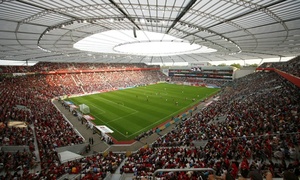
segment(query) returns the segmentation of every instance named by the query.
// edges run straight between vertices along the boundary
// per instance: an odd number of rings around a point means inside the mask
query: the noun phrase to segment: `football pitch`
[[[213,88],[200,87],[180,85],[160,83],[151,85],[125,89],[114,91],[90,95],[75,97],[69,99],[70,101],[79,106],[81,104],[86,104],[90,109],[90,115],[94,117],[93,123],[97,125],[105,125],[115,132],[109,135],[119,141],[125,141],[132,140],[140,134],[158,126],[168,120],[182,113],[191,108],[207,97],[219,91],[219,89]]]

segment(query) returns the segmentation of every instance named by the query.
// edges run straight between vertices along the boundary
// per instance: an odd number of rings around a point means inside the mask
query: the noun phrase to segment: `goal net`
[[[90,113],[90,109],[89,106],[85,105],[86,104],[81,104],[80,106],[79,104],[80,110],[83,114],[89,114]]]

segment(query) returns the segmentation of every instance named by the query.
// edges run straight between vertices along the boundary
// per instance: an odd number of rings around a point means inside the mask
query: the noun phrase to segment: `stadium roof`
[[[0,0],[0,60],[26,61],[72,62],[81,62],[154,63],[167,63],[190,62],[194,63],[237,60],[276,58],[280,60],[281,58],[295,56],[300,54],[300,1],[289,0],[150,0],[37,0]],[[183,48],[182,53],[177,54],[173,52],[169,54],[157,53],[151,55],[152,51],[146,53],[129,52],[118,47],[131,49],[152,44],[159,43],[177,52],[175,44],[194,47],[190,49]],[[80,48],[73,46],[79,41],[100,32],[98,37],[92,38]],[[111,35],[107,32],[116,32]],[[89,51],[83,51],[78,49],[84,49]]]

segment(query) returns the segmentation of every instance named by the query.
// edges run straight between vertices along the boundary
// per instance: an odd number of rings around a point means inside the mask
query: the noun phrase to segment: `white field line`
[[[114,130],[115,131],[119,132],[121,134],[125,137],[129,137],[128,136],[122,133],[113,127],[110,126],[110,128]],[[108,123],[101,120],[102,119],[97,116],[94,117],[98,117],[96,118],[101,121],[101,123],[102,121],[104,125],[108,125]]]
[[[91,103],[93,107],[95,107],[95,109],[99,110],[104,113],[100,113],[98,114],[103,114],[107,112],[101,109],[97,107],[99,106],[94,106],[96,105],[94,104],[89,102],[90,105]]]
[[[107,124],[112,123],[110,122],[118,121],[118,120],[131,115],[138,113],[138,111],[134,112],[133,112],[124,116],[123,116],[113,119],[112,120],[107,122]]]
[[[138,134],[146,129],[158,123],[158,122],[161,123],[163,122],[159,122],[164,119],[166,118],[161,118],[161,119],[147,126],[142,129],[141,128],[138,132],[137,130],[136,132],[129,135],[125,135],[119,131],[117,130],[115,131],[117,131],[124,136],[127,137],[134,136],[132,135]],[[171,114],[169,115],[173,115],[176,114],[189,107],[191,106],[189,105],[187,106],[186,106],[178,110]],[[117,121],[117,120],[127,116],[127,115],[119,118],[117,118],[111,121],[107,122],[107,124],[113,121]],[[130,115],[133,114],[137,113],[138,111],[135,112],[130,114]],[[115,103],[112,101],[111,101],[111,102]],[[107,101],[109,101],[108,99]],[[130,109],[132,109],[131,107]]]
[[[129,137],[129,136],[124,134],[118,130],[113,127],[110,126],[110,128],[114,130],[115,131],[116,131],[121,134],[125,137]],[[100,121],[104,123],[102,124],[108,125],[108,122],[105,122],[99,118],[100,117],[94,115],[95,118]],[[133,110],[135,111],[130,114],[134,114],[140,112],[131,108],[129,108],[125,106],[125,107],[129,109]],[[106,112],[102,110],[95,106],[94,106],[95,104],[89,102],[89,104],[92,104],[92,106],[99,110],[101,110],[102,112]],[[123,118],[124,117],[129,116],[127,115],[120,117],[115,119],[111,121],[108,121],[110,122],[114,121],[114,120]],[[105,100],[111,103],[117,104],[115,102],[107,100],[103,98]],[[98,98],[93,98],[96,99]],[[122,107],[124,107],[123,105]]]
[[[125,108],[135,111],[131,113],[124,116],[122,116],[118,118],[112,120],[108,122],[105,122],[101,120],[102,119],[96,116],[94,117],[96,117],[102,122],[107,125],[112,122],[115,121],[116,121],[123,118],[123,117],[130,116],[130,115],[138,113],[139,111],[136,110],[128,107],[123,104],[122,107],[122,108],[126,107]],[[123,135],[123,136],[128,137],[130,136],[124,134],[113,127],[110,126],[110,128],[111,128]],[[115,104],[119,104],[113,101],[108,100],[104,98],[100,98],[102,99],[106,100],[106,101],[111,103],[115,105]],[[95,99],[100,99],[98,98],[96,98],[92,97]],[[119,100],[118,102],[120,102]],[[93,104],[92,102],[91,104]],[[99,109],[98,107],[97,109]]]
[[[138,134],[143,131],[149,127],[154,125],[158,123],[158,122],[161,123],[163,122],[159,122],[165,118],[161,118],[160,120],[153,123],[147,126],[142,129],[139,129],[141,130],[135,132],[135,133],[129,135],[125,135],[113,127],[110,127],[121,134],[126,137],[129,137],[133,135]],[[129,114],[112,120],[108,122],[106,122],[102,121],[99,117],[98,119],[105,124],[107,124],[111,122],[116,121],[124,117],[129,116],[133,114],[140,112],[136,110],[131,108],[124,105],[121,105],[126,108],[135,111]],[[171,114],[169,115],[173,115],[176,114],[189,107],[191,107],[191,105],[187,105],[189,106],[186,106],[178,110]],[[119,104],[113,101],[108,100],[104,98],[100,97],[102,99],[106,101],[114,104]],[[103,112],[104,111],[100,109],[95,106],[93,107],[95,107]],[[208,94],[210,95],[214,93],[215,93],[215,92]],[[96,98],[92,97],[95,99],[99,99],[100,98]],[[161,94],[163,95],[167,95],[167,93],[165,94]],[[152,95],[150,96],[154,96],[156,95]],[[117,101],[120,102],[122,101]],[[91,104],[93,104],[92,102]]]
[[[103,121],[104,120],[100,120],[102,119],[95,115],[92,115],[96,118],[98,118],[96,119],[100,121],[104,123],[102,124],[108,125],[108,123]],[[124,136],[126,137],[128,135],[125,135],[113,127],[109,127],[112,129],[118,132]],[[96,106],[93,105],[93,103],[88,103],[91,104],[92,104],[93,108],[94,106],[95,108],[100,110],[105,113],[106,112],[100,109]]]
[[[97,108],[99,107],[94,104],[90,102],[88,103],[92,105],[91,106],[95,107],[95,109],[99,110],[104,113],[99,113],[102,114],[106,113],[107,112],[103,110],[99,108]],[[83,100],[83,102],[86,102],[86,100]],[[81,98],[81,97],[80,96],[80,98]]]
[[[161,122],[160,121],[166,118],[161,118],[161,119],[147,126],[142,129],[139,129],[141,130],[134,132],[136,133],[130,134],[133,135],[138,134],[143,131],[143,130],[148,128],[148,127],[152,126],[157,123],[159,122],[160,123],[163,123]],[[172,115],[177,114],[177,113],[182,111],[182,110],[187,108],[188,107],[190,106],[186,106],[182,108],[174,112],[175,113],[169,114]]]
[[[129,107],[125,106],[123,102],[121,101],[113,102],[115,101],[108,100],[104,98],[100,97],[95,97],[97,98],[93,97],[95,99],[100,99],[100,98],[106,101],[111,103],[112,104],[117,105],[115,104],[119,105],[121,105],[116,102],[122,102],[123,104],[122,103],[123,108],[126,108],[135,112],[140,112],[136,110]]]

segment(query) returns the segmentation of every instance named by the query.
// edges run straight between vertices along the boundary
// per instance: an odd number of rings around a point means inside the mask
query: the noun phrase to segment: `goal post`
[[[88,106],[84,104],[80,104],[79,107],[80,107],[80,111],[84,114],[89,114],[90,113],[90,109],[89,106]]]

